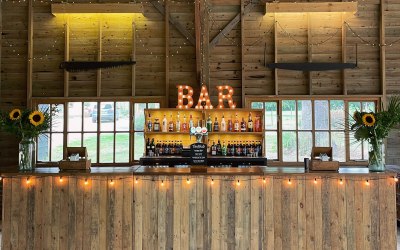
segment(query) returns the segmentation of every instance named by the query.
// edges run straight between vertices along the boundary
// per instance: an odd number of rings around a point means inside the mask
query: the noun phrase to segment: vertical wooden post
[[[209,18],[207,10],[207,2],[204,0],[196,0],[195,5],[195,17],[196,39],[196,70],[198,77],[197,77],[200,86],[204,83],[210,90],[210,83],[209,76],[210,78],[209,65]]]
[[[245,86],[244,88],[245,82],[244,66],[245,48],[245,41],[244,37],[245,35],[245,31],[244,24],[245,14],[244,10],[245,4],[244,0],[241,0],[241,93],[242,93],[241,97],[242,101],[241,99],[242,108],[246,107],[245,106]]]
[[[307,28],[307,50],[308,54],[307,59],[308,57],[308,62],[312,62],[312,51],[313,47],[312,46],[312,41],[311,24],[311,20],[310,13],[307,13],[307,23],[308,21]],[[309,83],[308,92],[309,95],[312,95],[312,71],[309,71],[308,74],[308,79]]]
[[[277,27],[278,29],[277,21],[276,12],[274,15],[274,62],[277,63],[278,63],[278,34]],[[278,70],[276,67],[274,70],[274,76],[275,92],[276,97],[279,93],[278,76]]]
[[[28,52],[27,56],[28,60],[27,67],[27,102],[26,106],[29,108],[33,107],[32,106],[32,85],[33,65],[33,0],[29,0],[28,5]]]
[[[99,20],[99,25],[98,30],[99,28],[98,46],[98,51],[97,60],[100,61],[102,60],[102,21],[101,16]],[[101,69],[97,69],[97,97],[100,97],[101,95],[101,86],[102,80],[101,82],[102,71]]]
[[[201,1],[203,0],[196,0],[195,3],[195,27],[196,47],[196,77],[199,84],[201,85],[202,81],[203,81],[202,76],[202,72],[201,68],[202,64],[202,55],[201,40],[200,42],[202,30],[201,29],[201,15],[200,11]]]
[[[166,103],[169,108],[169,94],[170,68],[170,56],[169,58],[170,50],[170,23],[169,25],[170,20],[169,5],[169,1],[165,1],[165,16],[164,14],[165,20],[165,59],[166,57],[165,64],[165,89]]]
[[[382,102],[385,107],[386,103],[386,73],[386,47],[385,26],[385,9],[384,0],[381,0],[380,3],[380,82],[381,84],[380,89],[380,93],[382,96]]]
[[[69,45],[70,39],[70,34],[69,21],[69,17],[67,14],[67,19],[65,24],[64,25],[64,31],[65,35],[64,40],[64,57],[65,61],[69,61],[70,59],[70,43]],[[69,73],[68,71],[64,69],[64,97],[68,97],[69,95]]]
[[[343,12],[341,16],[342,24],[342,29],[341,27],[342,37],[341,43],[342,49],[342,63],[346,63],[347,61],[347,54],[346,37],[347,39],[346,32],[346,28],[344,23],[345,21],[345,15]],[[345,95],[347,95],[346,73],[346,70],[344,69],[342,70],[341,71],[342,89],[342,94]]]
[[[132,49],[131,56],[131,60],[136,61],[136,26],[135,22],[132,22],[132,45],[131,43]],[[136,64],[132,65],[131,78],[132,83],[131,96],[135,96],[136,94]]]

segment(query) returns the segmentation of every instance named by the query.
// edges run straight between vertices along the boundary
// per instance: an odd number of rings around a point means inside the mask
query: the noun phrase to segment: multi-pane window
[[[89,157],[93,163],[109,164],[112,163],[130,163],[138,159],[143,155],[144,149],[144,108],[160,108],[160,102],[144,103],[138,103],[127,100],[128,101],[94,101],[86,102],[82,101],[72,102],[66,102],[58,104],[39,104],[38,107],[52,107],[56,105],[58,112],[52,118],[53,125],[49,131],[39,137],[37,148],[38,148],[38,161],[46,162],[50,161],[54,162],[62,159],[65,147],[86,147]]]
[[[367,143],[362,144],[355,141],[349,132],[345,129],[347,123],[351,121],[354,111],[359,110],[368,112],[375,110],[377,100],[365,101],[357,101],[342,99],[285,99],[281,99],[250,102],[251,108],[263,108],[265,113],[265,154],[268,159],[284,162],[301,162],[306,158],[310,157],[312,147],[333,147],[333,159],[341,162],[345,162],[351,160],[364,160],[368,159],[368,147]],[[346,145],[350,145],[349,150]]]

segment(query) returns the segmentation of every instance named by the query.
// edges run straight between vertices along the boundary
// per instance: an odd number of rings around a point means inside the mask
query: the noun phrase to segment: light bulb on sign
[[[178,90],[178,105],[175,107],[181,109],[185,98],[187,101],[187,105],[186,103],[185,108],[189,108],[192,107],[193,103],[193,99],[192,94],[193,96],[193,91],[192,87],[185,85],[179,85],[177,86]],[[183,92],[184,90],[188,92],[184,94]]]
[[[219,94],[220,98],[219,99],[219,103],[218,107],[224,107],[224,105],[223,101],[226,100],[227,100],[230,108],[235,108],[235,105],[232,99],[233,89],[233,88],[227,85],[223,85],[225,86],[217,86],[218,91],[219,89]],[[223,94],[224,90],[226,90],[230,93],[228,94]]]

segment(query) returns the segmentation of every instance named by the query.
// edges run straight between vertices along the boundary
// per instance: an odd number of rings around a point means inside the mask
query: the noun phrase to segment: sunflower
[[[36,126],[41,125],[44,121],[45,119],[43,113],[39,111],[35,110],[36,111],[31,112],[29,116],[29,120],[32,125]]]
[[[12,120],[17,120],[21,118],[21,114],[22,114],[20,109],[13,109],[9,114],[9,118]]]
[[[370,126],[368,127],[374,126],[374,125],[376,121],[376,120],[373,114],[369,113],[362,115],[362,121],[365,126]]]

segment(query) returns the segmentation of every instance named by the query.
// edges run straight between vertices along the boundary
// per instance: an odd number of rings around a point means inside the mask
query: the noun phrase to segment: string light
[[[86,177],[84,184],[87,185],[88,185],[88,179]]]
[[[0,177],[0,181],[2,181],[2,179],[4,178]]]
[[[164,182],[165,181],[161,180],[161,186],[164,186]]]
[[[59,182],[62,183],[63,181],[63,179],[61,175],[59,178]]]
[[[135,184],[138,184],[138,177],[136,177],[135,180]]]
[[[28,178],[27,176],[26,180],[26,184],[30,184],[31,181],[29,176]]]
[[[236,185],[239,186],[240,186],[240,180],[237,180],[237,181]]]
[[[113,186],[114,184],[114,180],[112,178],[110,181],[110,185]]]
[[[317,179],[315,177],[314,181],[314,184],[317,184]]]
[[[264,185],[266,183],[266,179],[264,177],[263,179]]]
[[[186,183],[189,184],[190,184],[190,180],[191,179],[187,178]]]
[[[290,177],[288,180],[288,184],[291,185],[292,183]]]
[[[394,177],[394,181],[397,182],[400,180],[396,177]]]
[[[366,181],[366,185],[369,186],[370,184],[368,178]]]
[[[211,185],[215,184],[214,183],[214,179],[211,179]]]
[[[339,184],[342,185],[343,185],[343,181],[344,180],[340,179]]]

